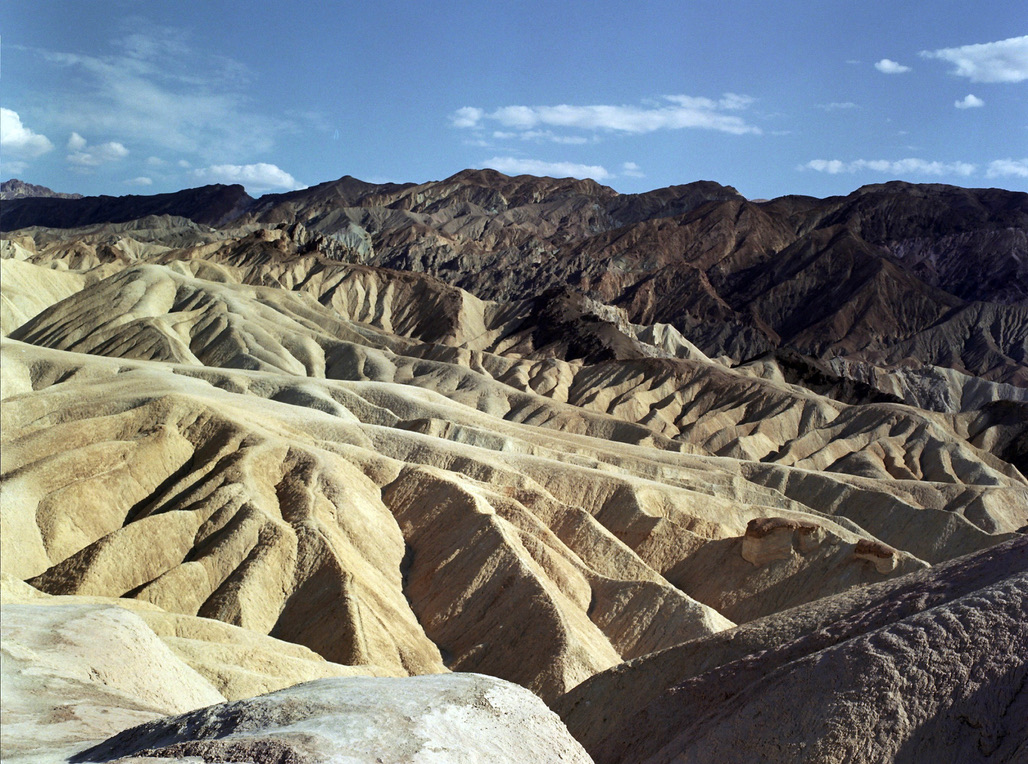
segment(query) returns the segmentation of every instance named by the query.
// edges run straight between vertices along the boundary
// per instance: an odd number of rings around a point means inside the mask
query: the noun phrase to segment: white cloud
[[[539,160],[510,157],[494,157],[483,162],[479,166],[483,168],[490,168],[509,175],[518,175],[525,174],[561,178],[565,177],[586,178],[591,178],[595,180],[603,180],[613,176],[603,167],[598,165],[587,165],[568,162],[548,162]]]
[[[1022,159],[1013,159],[995,160],[990,162],[986,174],[990,178],[1009,176],[1014,177],[1028,178],[1028,158]]]
[[[112,141],[97,145],[90,145],[78,132],[73,132],[68,140],[67,147],[70,152],[67,156],[67,161],[74,166],[81,168],[96,167],[104,163],[116,161],[128,156],[129,150],[119,142]]]
[[[245,186],[248,192],[258,193],[273,190],[294,190],[306,188],[291,175],[273,164],[263,163],[240,165],[221,164],[193,170],[190,174],[196,180],[207,183],[241,184]]]
[[[959,109],[966,109],[983,107],[985,102],[972,94],[969,94],[962,99],[954,102],[954,106]]]
[[[575,135],[569,136],[556,134],[549,130],[530,130],[521,132],[501,131],[493,131],[492,138],[499,140],[508,140],[517,139],[536,142],[547,141],[563,145],[580,145],[589,143],[590,139],[583,136]]]
[[[76,132],[72,132],[67,143],[67,149],[70,151],[81,151],[86,147],[87,143],[86,139]]]
[[[35,132],[23,124],[18,113],[6,108],[0,108],[0,145],[5,155],[5,164],[8,170],[15,172],[22,172],[27,165],[23,160],[37,157],[52,150],[54,144],[45,136]],[[14,157],[15,161],[7,161],[9,157]]]
[[[645,133],[667,129],[695,128],[716,130],[733,134],[760,134],[760,129],[747,123],[741,116],[731,113],[746,109],[754,100],[750,97],[727,92],[720,100],[679,95],[665,96],[661,102],[642,107],[622,105],[599,105],[579,106],[564,104],[549,106],[534,106],[514,105],[501,107],[491,112],[475,107],[463,107],[450,116],[453,125],[465,128],[482,128],[485,121],[496,123],[503,128],[524,133],[546,128],[566,128],[590,131],[609,131],[631,133]]]
[[[895,61],[885,58],[877,62],[874,66],[880,72],[887,74],[897,74],[911,71],[911,67],[903,65]]]
[[[869,171],[894,175],[928,175],[935,176],[956,175],[965,177],[973,174],[977,169],[974,164],[959,162],[946,163],[915,158],[908,158],[897,160],[873,160],[859,159],[848,162],[836,159],[831,160],[819,159],[812,160],[799,167],[800,170],[812,170],[829,174],[852,173],[863,171]]]
[[[477,126],[483,116],[483,110],[475,107],[462,107],[454,112],[451,116],[451,121],[454,126],[460,128],[467,128]]]
[[[993,42],[921,52],[921,57],[947,61],[955,65],[952,74],[969,78],[972,82],[991,83],[1015,83],[1028,79],[1028,35]]]
[[[140,176],[135,178],[124,181],[126,185],[137,186],[150,186],[153,182],[151,178],[143,176]]]
[[[245,157],[272,149],[278,135],[299,130],[297,123],[276,113],[262,113],[243,92],[242,85],[249,75],[241,64],[221,55],[190,47],[185,33],[149,26],[138,18],[131,23],[143,28],[114,42],[110,55],[91,56],[49,50],[31,49],[45,61],[61,70],[60,74],[82,83],[75,94],[63,97],[60,106],[54,105],[49,120],[82,134],[107,134],[129,145],[136,143],[154,146],[180,154],[197,154],[208,161],[223,157]]]
[[[169,163],[167,161],[159,157],[155,156],[151,156],[147,158],[146,163],[149,166],[157,168],[164,167]]]
[[[856,103],[847,101],[848,102],[833,102],[825,104],[820,104],[816,107],[825,111],[847,110],[859,108]]]
[[[638,164],[634,162],[624,162],[622,165],[622,173],[624,176],[641,178],[646,176],[645,175]]]
[[[854,170],[848,170],[846,164],[840,160],[831,160],[818,159],[809,161],[806,165],[802,165],[799,169],[809,169],[830,174],[836,174]]]
[[[749,107],[755,100],[753,97],[732,93],[725,93],[721,99],[716,104],[721,108],[731,110],[741,110]]]

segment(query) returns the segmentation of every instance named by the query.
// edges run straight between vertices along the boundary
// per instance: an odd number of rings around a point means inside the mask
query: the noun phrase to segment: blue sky
[[[373,182],[439,180],[467,167],[491,167],[510,174],[592,177],[624,193],[707,179],[734,186],[751,199],[797,193],[824,197],[890,179],[1028,190],[1028,7],[1023,0],[972,3],[929,0],[865,3],[831,0],[625,2],[348,2],[4,0],[0,7],[0,176],[88,194],[158,193],[217,182],[242,182],[251,194],[283,191],[350,175]]]

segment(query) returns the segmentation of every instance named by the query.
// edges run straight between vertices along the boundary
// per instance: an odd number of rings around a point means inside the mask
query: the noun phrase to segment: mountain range
[[[360,738],[333,738],[320,718],[359,697],[400,718],[403,690],[470,715],[491,692],[540,733],[483,756],[536,761],[542,749],[597,762],[676,761],[1016,760],[1028,752],[1018,727],[1028,707],[1028,276],[1028,193],[894,182],[862,188],[844,197],[747,200],[731,187],[707,181],[626,195],[594,182],[468,170],[429,184],[371,184],[350,177],[256,200],[240,186],[210,186],[151,196],[64,198],[31,190],[2,202],[2,554],[5,634],[5,705],[12,762],[36,755],[31,740],[51,738],[57,760],[108,761],[127,754],[311,762]],[[101,669],[112,659],[78,630],[146,645],[136,678],[115,692]],[[464,751],[491,744],[467,722],[453,724]],[[181,693],[157,690],[146,661],[174,679]],[[385,685],[386,678],[439,674],[436,684]],[[388,744],[406,750],[418,736],[398,723]],[[291,709],[306,701],[310,721],[290,728]],[[465,672],[494,676],[496,684],[459,683]],[[25,676],[53,677],[39,694]]]

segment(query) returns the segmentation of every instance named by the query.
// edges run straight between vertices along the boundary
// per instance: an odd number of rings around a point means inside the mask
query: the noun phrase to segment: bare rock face
[[[4,605],[24,605],[37,607],[102,606],[123,608],[142,620],[175,656],[207,681],[228,700],[250,697],[315,679],[340,676],[375,675],[383,670],[365,666],[345,666],[327,661],[320,655],[301,645],[276,639],[220,621],[167,612],[149,602],[137,599],[93,596],[50,596],[4,573],[0,579],[0,594]]]
[[[4,515],[0,546],[4,569],[50,594],[132,598],[184,616],[206,618],[306,647],[329,661],[372,673],[408,675],[453,669],[493,674],[525,685],[550,701],[597,672],[629,659],[816,599],[992,545],[1028,523],[1028,484],[1015,468],[967,441],[950,421],[892,403],[850,404],[806,390],[767,369],[727,367],[696,350],[676,329],[632,324],[623,311],[562,293],[552,305],[489,303],[430,277],[318,259],[285,229],[261,229],[181,248],[148,249],[119,244],[117,259],[91,265],[88,278],[42,266],[82,255],[52,241],[16,265],[3,287],[14,305],[47,305],[15,327],[3,346]],[[760,539],[746,524],[770,516],[798,524]],[[890,559],[854,553],[862,538],[897,550]]]
[[[527,690],[494,678],[473,674],[397,679],[324,679],[248,700],[224,704],[128,729],[73,759],[78,762],[104,762],[130,756],[184,759],[198,756],[204,761],[270,761],[303,764],[326,761],[365,762],[399,761],[494,762],[563,762],[587,764],[592,760],[568,733],[556,715]]]
[[[812,552],[821,544],[825,536],[824,530],[815,523],[779,518],[755,518],[748,523],[741,551],[742,557],[749,562],[758,567],[778,559],[788,559],[793,553],[794,548],[801,554]]]
[[[188,218],[202,224],[215,224],[232,220],[248,208],[253,201],[245,192],[243,186],[218,184],[195,189],[149,196],[98,197],[52,196],[22,196],[8,200],[0,217],[0,230],[9,231],[35,226],[70,228],[99,223],[118,223],[142,218],[148,215],[174,215]]]
[[[196,655],[183,648],[184,635],[205,643],[208,652],[234,643],[223,634],[216,638],[193,619],[174,618],[158,609],[89,603],[88,598],[47,597],[14,580],[4,579],[2,608],[3,738],[4,762],[106,761],[131,756],[211,761],[262,761],[289,762],[415,760],[466,761],[591,761],[554,713],[529,691],[491,677],[467,674],[394,680],[363,677],[320,679],[231,704],[175,653],[196,661]],[[254,661],[260,646],[252,638],[236,645],[246,650],[235,662],[259,671]],[[295,646],[281,642],[279,655],[262,657],[285,664],[297,662]],[[210,671],[217,659],[209,654],[199,670]]]
[[[879,573],[887,573],[895,570],[898,563],[898,556],[897,551],[880,542],[871,540],[861,539],[854,548],[854,554],[856,558],[870,561]]]
[[[672,323],[706,354],[745,361],[779,348],[827,359],[842,357],[861,362],[897,364],[907,358],[1025,387],[1027,285],[1028,197],[1024,193],[896,182],[864,187],[847,196],[821,200],[788,196],[762,203],[750,203],[730,187],[701,182],[625,196],[592,181],[508,176],[489,170],[467,170],[446,179],[420,184],[370,184],[348,177],[300,191],[249,199],[240,187],[214,186],[155,196],[75,199],[15,199],[4,207],[3,230],[45,225],[67,227],[171,213],[210,225],[303,227],[307,245],[335,259],[431,274],[486,299],[509,302],[572,286],[591,298],[624,307],[633,323]]]

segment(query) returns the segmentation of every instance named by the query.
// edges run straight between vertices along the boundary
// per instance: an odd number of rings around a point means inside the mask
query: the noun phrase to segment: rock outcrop
[[[95,742],[127,727],[170,714],[185,712],[225,700],[214,687],[172,653],[139,617],[120,607],[73,604],[46,607],[14,604],[0,607],[0,627],[2,631],[3,723],[2,738],[4,762],[62,761]]]
[[[232,627],[203,628],[198,619],[177,618],[152,607],[127,607],[75,597],[47,597],[5,577],[2,608],[3,761],[15,763],[106,761],[135,756],[177,760],[311,762],[340,760],[362,762],[438,759],[449,761],[557,761],[590,763],[588,756],[551,710],[527,690],[491,677],[469,674],[393,679],[339,677],[296,683],[268,694],[247,693],[230,703],[200,674],[216,663],[215,647],[236,647],[234,672],[238,675],[249,660],[252,669],[260,649],[252,634],[241,642],[223,639]],[[203,644],[200,673],[191,669],[176,653],[200,657],[171,632],[184,632]],[[263,659],[283,666],[297,662],[294,645],[278,642],[279,653],[264,652]]]
[[[891,581],[857,589],[629,662],[591,678],[555,703],[570,729],[598,762],[805,761],[809,762],[946,760],[1016,762],[1028,752],[1022,726],[1028,707],[1028,625],[1028,542],[1022,539]]]

